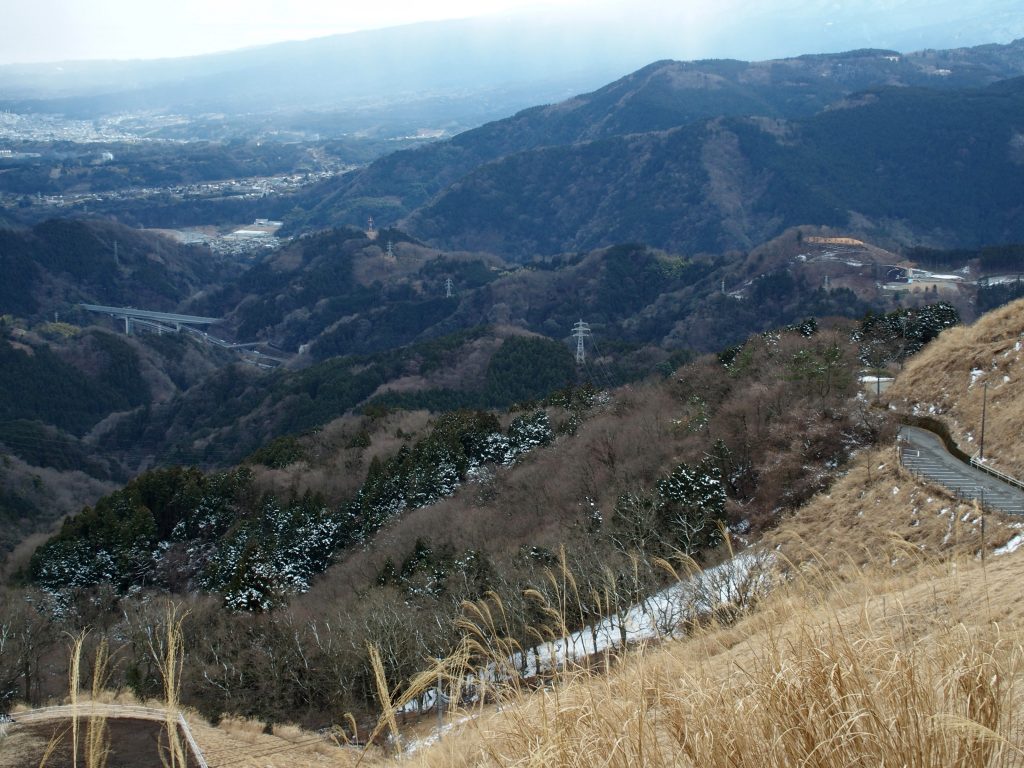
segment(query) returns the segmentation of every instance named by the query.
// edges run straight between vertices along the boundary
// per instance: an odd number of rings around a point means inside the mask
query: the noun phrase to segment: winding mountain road
[[[983,505],[1011,514],[1024,514],[1024,491],[1008,484],[999,479],[961,461],[948,452],[939,436],[929,431],[917,427],[903,426],[899,432],[901,462],[910,471],[941,485],[965,498],[978,499]]]

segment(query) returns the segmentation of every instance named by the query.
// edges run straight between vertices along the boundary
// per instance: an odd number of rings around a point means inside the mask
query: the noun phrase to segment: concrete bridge
[[[83,309],[96,313],[105,314],[118,319],[123,319],[125,324],[125,333],[130,336],[132,327],[137,324],[158,332],[180,332],[183,326],[208,325],[220,322],[220,318],[214,318],[127,308],[87,304],[79,304]]]
[[[265,369],[273,369],[287,362],[289,356],[264,342],[235,343],[211,335],[207,332],[193,326],[208,326],[215,323],[221,322],[221,318],[215,318],[100,305],[80,304],[81,308],[94,313],[105,314],[124,321],[126,334],[131,336],[132,328],[138,327],[159,333],[187,332],[204,343],[235,351],[243,355],[243,362]],[[268,351],[261,351],[256,347],[263,347]]]

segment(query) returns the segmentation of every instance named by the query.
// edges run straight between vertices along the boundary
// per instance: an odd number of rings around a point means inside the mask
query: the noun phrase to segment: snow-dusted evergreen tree
[[[859,358],[864,364],[879,368],[891,362],[900,362],[919,351],[942,331],[960,323],[960,317],[956,309],[946,301],[915,308],[896,310],[887,314],[868,314],[851,336],[860,344]]]
[[[229,535],[212,559],[203,580],[204,588],[224,594],[226,604],[234,610],[267,610],[284,601],[288,595],[308,591],[313,577],[328,568],[338,546],[344,518],[331,512],[313,497],[308,495],[285,506],[272,497],[265,498],[259,514],[241,522]]]
[[[516,449],[508,437],[500,432],[488,434],[480,448],[478,459],[480,464],[492,463],[506,465],[512,464],[518,454]]]
[[[451,495],[467,477],[477,473],[482,465],[489,463],[508,465],[535,448],[550,443],[553,433],[548,415],[541,409],[529,415],[517,417],[512,423],[506,436],[500,433],[496,416],[483,412],[459,411],[441,416],[428,436],[411,447],[403,445],[391,460],[382,462],[375,458],[368,472],[367,479],[349,508],[349,513],[359,521],[351,540],[354,544],[365,542],[391,519],[408,509],[414,509],[434,503]]]
[[[658,511],[660,520],[673,546],[688,555],[716,546],[723,540],[719,523],[724,517],[726,496],[718,469],[709,461],[696,466],[681,463],[666,477],[658,481],[657,486],[659,500]]]
[[[511,424],[508,433],[509,442],[519,455],[526,453],[537,447],[548,445],[552,441],[554,434],[547,412],[543,410],[538,410],[531,414],[518,417]]]

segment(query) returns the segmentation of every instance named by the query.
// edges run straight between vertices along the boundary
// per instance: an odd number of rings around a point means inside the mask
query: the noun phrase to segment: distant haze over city
[[[491,0],[486,3],[450,0],[430,4],[382,1],[365,6],[318,2],[241,2],[222,0],[212,3],[195,0],[132,2],[125,0],[96,0],[87,4],[63,0],[43,0],[7,8],[0,32],[0,64],[180,57],[422,22],[475,18],[498,24],[502,16],[544,27],[563,27],[566,47],[601,43],[602,49],[588,48],[585,55],[623,59],[637,65],[658,58],[692,59],[705,57],[764,58],[864,47],[907,49],[1005,42],[1024,35],[1024,15],[1019,2],[1004,0],[971,3],[946,0],[869,0],[865,2],[720,0],[683,3],[561,0]]]

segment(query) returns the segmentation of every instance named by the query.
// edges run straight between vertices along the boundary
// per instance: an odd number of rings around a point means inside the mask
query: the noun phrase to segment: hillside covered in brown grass
[[[1016,549],[1021,522],[1012,516],[986,513],[902,469],[893,443],[858,453],[839,480],[781,519],[759,545],[774,554],[782,581],[736,616],[727,612],[685,637],[648,646],[597,678],[583,667],[567,670],[562,684],[536,692],[515,692],[498,708],[473,711],[442,740],[416,755],[416,765],[698,766],[887,765],[1019,766],[1024,740],[1019,726],[1024,679],[1024,622],[1016,587],[1024,571],[1024,557]],[[974,327],[950,329],[905,366],[891,392],[906,392],[911,384],[943,376],[968,378],[980,359],[963,353],[978,346],[1005,361],[1015,357],[1024,323],[1024,303],[984,316]],[[942,415],[970,413],[971,388],[935,387]],[[1004,406],[1011,404],[1011,384],[1001,378],[1008,365],[997,368]],[[1009,448],[1009,429],[992,445]]]
[[[476,713],[428,749],[414,756],[413,764],[425,766],[768,766],[821,765],[1020,766],[1021,760],[1022,613],[1013,585],[1024,575],[1024,558],[1014,555],[987,566],[962,560],[924,561],[908,574],[895,574],[871,565],[855,581],[835,582],[828,561],[776,593],[745,618],[729,626],[711,625],[688,639],[641,650],[606,675],[593,676],[582,670],[569,671],[560,685],[508,698],[500,708]]]
[[[709,564],[722,558],[723,527],[743,540],[759,534],[831,484],[856,451],[889,438],[895,428],[887,413],[858,398],[856,345],[847,326],[807,325],[768,334],[637,384],[603,392],[586,388],[556,393],[503,414],[462,411],[443,414],[377,409],[274,444],[229,472],[205,474],[196,469],[153,470],[78,515],[22,565],[33,585],[60,601],[62,617],[40,617],[18,608],[14,592],[7,602],[16,621],[40,620],[45,642],[12,655],[8,672],[20,697],[39,702],[64,685],[59,671],[25,678],[16,662],[24,653],[42,663],[56,653],[63,625],[113,617],[111,641],[127,653],[118,680],[146,697],[153,689],[144,650],[119,638],[143,636],[150,621],[159,623],[164,597],[186,603],[191,613],[184,630],[190,641],[181,699],[211,717],[233,714],[322,726],[334,711],[374,712],[378,696],[369,679],[368,643],[381,649],[387,683],[396,688],[407,684],[426,658],[447,655],[460,641],[456,622],[465,603],[496,593],[510,609],[510,631],[525,644],[537,609],[525,593],[548,593],[546,571],[563,557],[592,594],[571,628],[627,607],[669,583],[658,562],[694,558]],[[297,663],[312,669],[307,676],[288,672]]]
[[[983,404],[985,411],[984,457],[991,466],[1018,477],[1024,476],[1024,453],[1020,441],[1024,421],[1024,301],[1018,300],[984,315],[971,325],[948,329],[919,354],[909,360],[887,393],[893,404],[914,413],[934,416],[947,424],[960,447],[973,456],[980,448]],[[987,404],[983,403],[987,385]]]

